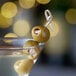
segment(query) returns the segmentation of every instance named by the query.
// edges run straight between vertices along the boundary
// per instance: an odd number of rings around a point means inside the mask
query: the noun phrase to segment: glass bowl
[[[30,64],[31,64],[31,61],[29,65],[29,63],[28,61],[29,66],[27,66],[26,62],[25,61],[25,66],[26,70],[28,70],[26,69],[30,67],[30,69],[27,73],[23,74],[18,74],[15,70],[14,66],[17,61],[22,60],[30,60],[29,57],[29,55],[27,54],[22,54],[22,51],[26,49],[23,48],[23,45],[29,40],[34,40],[32,39],[28,38],[30,39],[26,38],[27,39],[23,38],[0,38],[0,76],[28,76],[30,72],[31,68],[32,68]],[[39,43],[40,50],[42,50],[44,46],[44,43]],[[33,65],[36,63],[34,62],[32,65]],[[27,47],[30,48],[34,48],[32,47]],[[35,62],[37,59],[36,57]],[[18,65],[20,65],[19,63]],[[28,67],[26,68],[26,67],[26,66]]]

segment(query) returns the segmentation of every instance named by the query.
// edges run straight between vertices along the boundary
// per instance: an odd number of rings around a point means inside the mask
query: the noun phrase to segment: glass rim
[[[25,43],[29,40],[35,40],[31,38],[15,38],[9,37],[11,38],[0,38],[0,43],[2,41],[9,40],[13,40],[13,43],[8,43],[4,42],[3,44],[0,44],[0,51],[3,50],[23,50],[27,48],[34,48],[34,46],[27,46],[29,47],[26,46],[25,48],[23,47],[24,43]],[[39,43],[39,47],[43,47],[45,44],[46,43]],[[16,44],[15,42],[16,40]],[[22,42],[22,43],[21,44],[21,42]]]
[[[19,46],[10,46],[6,45],[8,46],[0,46],[0,50],[27,50],[25,49],[30,48],[31,49],[32,47],[32,49],[36,47],[32,46],[25,47]],[[39,46],[44,46],[44,44],[39,44]]]
[[[33,48],[32,49],[36,47],[32,46],[26,47],[17,46],[13,46],[9,47],[7,45],[4,49],[4,45],[3,47],[0,47],[0,50],[26,50],[27,48],[31,48],[29,49]]]
[[[5,37],[0,37],[0,40],[8,39],[6,40],[10,39],[14,40],[19,39],[24,40],[25,39],[29,40],[33,40],[33,38],[31,38],[19,37],[15,38],[17,37],[9,37],[3,38]]]

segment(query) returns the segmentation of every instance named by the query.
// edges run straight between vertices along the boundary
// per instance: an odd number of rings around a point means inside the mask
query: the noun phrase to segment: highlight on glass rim
[[[42,76],[51,76],[49,75],[54,76],[76,76],[76,50],[76,27],[76,1],[74,0],[0,0],[0,76]]]

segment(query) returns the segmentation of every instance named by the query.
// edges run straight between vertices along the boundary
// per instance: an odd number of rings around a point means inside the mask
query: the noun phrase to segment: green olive
[[[33,26],[32,32],[32,36],[35,41],[40,42],[44,42],[48,41],[49,37],[50,37],[50,33],[47,27],[43,26],[35,26],[34,28]]]
[[[28,54],[29,58],[33,59],[33,60],[37,58],[40,52],[40,48],[38,42],[31,40],[30,40],[26,42],[23,48],[24,48],[23,52],[26,54]]]
[[[34,66],[34,62],[30,59],[25,59],[21,60],[16,61],[15,65],[14,63],[14,68],[16,72],[20,75],[23,74],[28,74],[26,73],[30,72],[30,69],[31,71],[33,64]]]
[[[24,45],[24,47],[28,47],[35,46],[39,46],[38,42],[33,40],[28,40]]]

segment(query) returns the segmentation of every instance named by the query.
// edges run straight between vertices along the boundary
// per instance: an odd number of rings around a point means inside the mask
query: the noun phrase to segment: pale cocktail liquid
[[[5,56],[0,56],[0,76],[18,76],[18,75],[14,69],[14,65],[16,61],[28,58],[27,55],[3,55]]]

